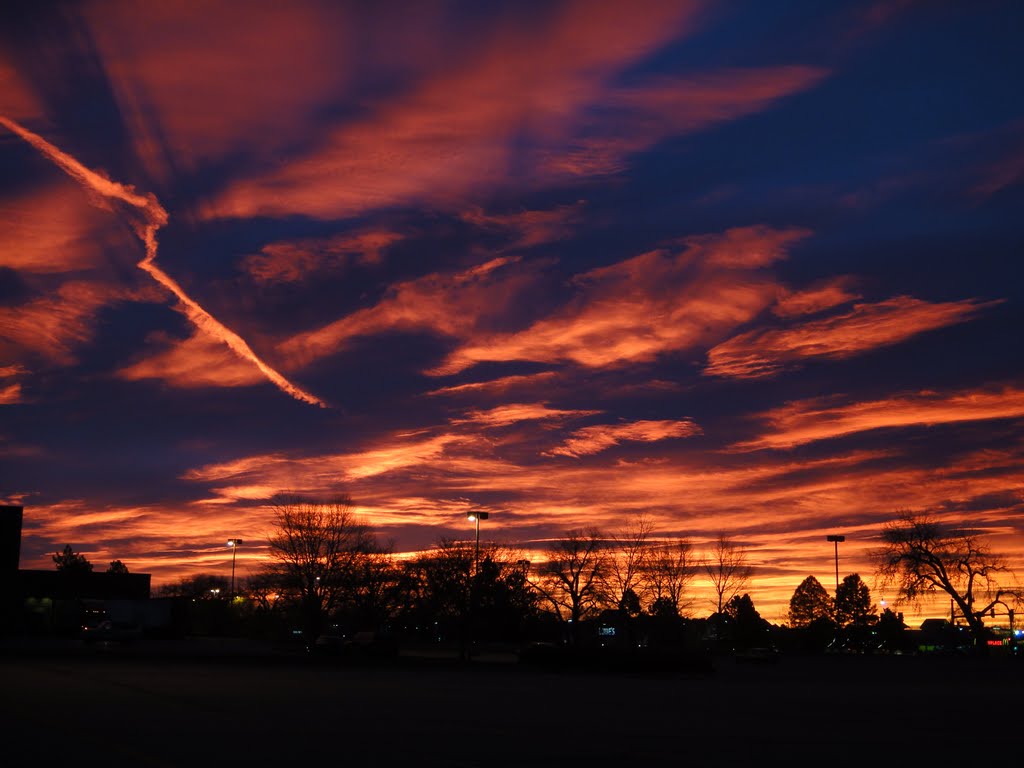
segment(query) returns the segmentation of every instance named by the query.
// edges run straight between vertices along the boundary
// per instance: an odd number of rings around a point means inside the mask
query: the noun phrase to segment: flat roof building
[[[77,612],[75,606],[90,602],[114,600],[148,600],[150,596],[151,575],[139,573],[113,573],[102,571],[69,573],[56,570],[20,569],[20,549],[24,510],[21,505],[0,505],[0,633],[8,634],[32,626],[39,630],[40,625],[51,630],[70,624],[77,626]]]

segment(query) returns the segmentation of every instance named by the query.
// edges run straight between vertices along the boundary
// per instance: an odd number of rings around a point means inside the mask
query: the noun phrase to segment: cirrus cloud
[[[588,426],[575,431],[562,443],[544,454],[554,456],[559,455],[577,458],[581,456],[599,453],[623,442],[654,442],[674,438],[690,437],[702,434],[702,429],[690,419],[680,420],[646,420],[617,424]]]
[[[717,341],[738,326],[751,320],[772,303],[778,291],[777,283],[758,269],[784,257],[789,246],[810,234],[801,228],[777,229],[759,226],[730,229],[723,233],[686,238],[682,252],[653,251],[578,275],[573,281],[578,293],[566,306],[518,333],[482,334],[468,340],[449,355],[443,363],[428,373],[439,375],[453,374],[482,362],[515,360],[551,363],[569,362],[586,367],[610,367],[653,360],[661,354],[691,349]]]
[[[709,351],[705,375],[738,378],[756,378],[775,375],[787,367],[812,358],[844,359],[881,347],[898,344],[919,334],[970,320],[980,311],[1002,302],[971,299],[953,302],[932,303],[909,296],[897,296],[877,303],[857,303],[849,312],[784,329],[764,329],[745,332],[716,346]]]
[[[809,443],[878,429],[912,427],[997,419],[1015,419],[1024,417],[1024,390],[1010,385],[1000,390],[965,391],[948,393],[921,392],[872,401],[853,402],[843,405],[831,405],[833,399],[816,399],[796,401],[760,415],[759,419],[770,425],[771,429],[754,438],[735,444],[733,450],[787,449]]]

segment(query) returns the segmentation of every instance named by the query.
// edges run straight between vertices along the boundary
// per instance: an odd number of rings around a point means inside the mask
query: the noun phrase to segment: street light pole
[[[468,646],[463,653],[465,658],[470,658],[472,654],[474,608],[473,591],[474,583],[477,578],[479,566],[479,547],[480,521],[488,519],[489,513],[485,511],[474,511],[472,510],[467,513],[467,519],[475,523],[475,542],[473,564],[473,572],[469,584],[469,589],[467,594],[469,601],[468,611],[469,629],[469,641]]]
[[[238,546],[244,543],[242,539],[237,538],[227,539],[227,546],[231,547],[232,553],[231,584],[230,589],[230,598],[233,600],[235,593],[235,564],[236,554]]]
[[[475,578],[478,571],[479,545],[480,525],[480,521],[488,519],[489,513],[485,511],[469,511],[466,518],[475,523],[475,540],[474,557],[473,574]]]
[[[845,535],[828,535],[826,540],[835,544],[835,568],[836,590],[838,596],[839,580],[838,551],[838,543],[845,541]]]

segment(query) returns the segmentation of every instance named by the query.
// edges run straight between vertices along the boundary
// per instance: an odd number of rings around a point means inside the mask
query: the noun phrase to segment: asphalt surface
[[[683,765],[698,761],[729,766],[764,760],[774,765],[850,765],[1000,760],[1017,738],[1024,667],[1021,659],[837,656],[743,662],[731,657],[714,658],[706,665],[647,668],[624,665],[578,666],[527,663],[508,654],[480,655],[464,662],[441,654],[404,654],[392,659],[331,659],[298,654],[248,652],[225,646],[187,654],[125,653],[116,648],[8,650],[0,654],[0,714],[4,765],[246,766],[339,765],[470,767]]]

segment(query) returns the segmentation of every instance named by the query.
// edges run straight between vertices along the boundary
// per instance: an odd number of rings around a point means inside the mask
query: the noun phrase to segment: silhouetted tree
[[[735,649],[745,649],[770,645],[770,624],[760,616],[749,595],[745,593],[741,596],[733,596],[725,606],[724,614],[728,617],[728,633]]]
[[[400,603],[399,588],[400,573],[394,561],[391,547],[389,543],[386,547],[371,547],[368,551],[357,553],[352,566],[352,588],[343,607],[343,620],[367,629],[377,630],[387,623],[397,612]]]
[[[754,571],[748,564],[746,550],[724,534],[720,534],[708,556],[704,561],[704,569],[712,583],[716,595],[715,612],[721,614],[727,602],[747,587]]]
[[[481,553],[478,570],[473,580],[472,601],[473,637],[478,640],[521,640],[529,625],[538,617],[540,595],[530,585],[528,579],[528,563],[516,549],[489,544]]]
[[[697,564],[693,554],[691,541],[684,538],[651,546],[646,557],[645,581],[654,600],[649,611],[652,615],[668,616],[672,613],[682,617],[688,613],[691,602],[687,597],[687,591],[690,583],[694,577]]]
[[[228,578],[217,574],[197,574],[161,586],[158,591],[161,596],[170,597],[181,597],[193,600],[217,600],[226,598],[229,590],[229,583]]]
[[[675,646],[681,644],[686,623],[685,619],[681,617],[676,606],[670,598],[666,597],[655,598],[648,609],[649,621],[649,639],[652,645],[664,645]]]
[[[274,515],[274,532],[268,537],[272,571],[279,577],[279,586],[297,602],[304,641],[311,648],[317,636],[322,632],[326,618],[353,589],[354,575],[360,556],[376,548],[373,536],[367,527],[357,521],[352,511],[350,497],[342,495],[323,501],[292,494],[285,494],[275,499],[271,505]]]
[[[1006,605],[1011,598],[1015,606],[1021,599],[1022,593],[1004,559],[984,545],[978,531],[940,523],[929,515],[903,511],[895,521],[885,525],[882,534],[883,546],[871,553],[883,586],[896,585],[898,595],[897,602],[918,603],[923,596],[941,592],[948,594],[963,615],[979,651],[985,650],[986,629],[982,618],[997,605]]]
[[[284,597],[279,589],[278,583],[279,579],[276,573],[264,569],[249,575],[239,587],[239,591],[253,606],[256,611],[270,612],[279,607]]]
[[[587,530],[577,529],[569,531],[555,542],[547,561],[540,570],[540,577],[532,582],[543,598],[563,621],[569,623],[571,640],[577,643],[580,639],[580,621],[596,614],[607,602],[605,583],[607,572],[607,558],[603,546],[603,536],[597,528]]]
[[[894,613],[890,608],[885,608],[879,617],[876,626],[879,648],[885,651],[894,652],[903,651],[907,645],[905,632],[906,628],[902,613]]]
[[[632,588],[628,588],[619,599],[618,608],[627,618],[634,618],[640,615],[642,611],[642,606],[640,598]]]
[[[649,538],[653,530],[653,523],[642,513],[633,523],[612,535],[610,546],[607,550],[607,595],[610,602],[631,615],[639,615],[645,600],[648,585],[644,579],[648,552]]]
[[[54,554],[52,558],[56,566],[57,571],[66,575],[72,576],[90,573],[93,571],[93,566],[84,555],[75,552],[70,544],[64,546],[63,552]]]
[[[401,585],[403,600],[399,613],[403,625],[414,627],[431,627],[435,638],[442,640],[457,639],[464,659],[469,652],[471,643],[501,639],[518,639],[525,626],[537,613],[538,596],[527,580],[528,564],[515,549],[491,543],[481,543],[478,558],[475,543],[442,538],[432,549],[422,552],[406,565]]]
[[[835,609],[834,616],[837,626],[841,628],[869,626],[877,620],[877,607],[871,603],[870,590],[858,574],[850,574],[843,579],[837,590],[835,601]]]
[[[121,574],[129,574],[129,569],[121,560],[115,560],[110,562],[107,571],[108,573]]]
[[[659,597],[654,600],[648,610],[650,616],[663,619],[670,619],[681,618],[675,605],[670,598],[664,597]]]
[[[806,628],[818,621],[825,620],[832,621],[833,602],[827,591],[815,577],[811,575],[804,579],[794,592],[790,600],[789,614],[788,619],[790,626],[796,628]]]
[[[284,641],[292,640],[291,632],[295,628],[294,615],[294,598],[281,591],[279,574],[272,569],[264,566],[236,583],[236,595],[242,599],[229,601],[231,620],[237,623],[239,631],[254,637]]]
[[[405,623],[420,627],[431,626],[436,637],[449,640],[453,636],[464,646],[468,630],[469,590],[475,552],[473,543],[443,537],[432,549],[421,552],[406,564],[402,584],[404,607],[401,612]]]

